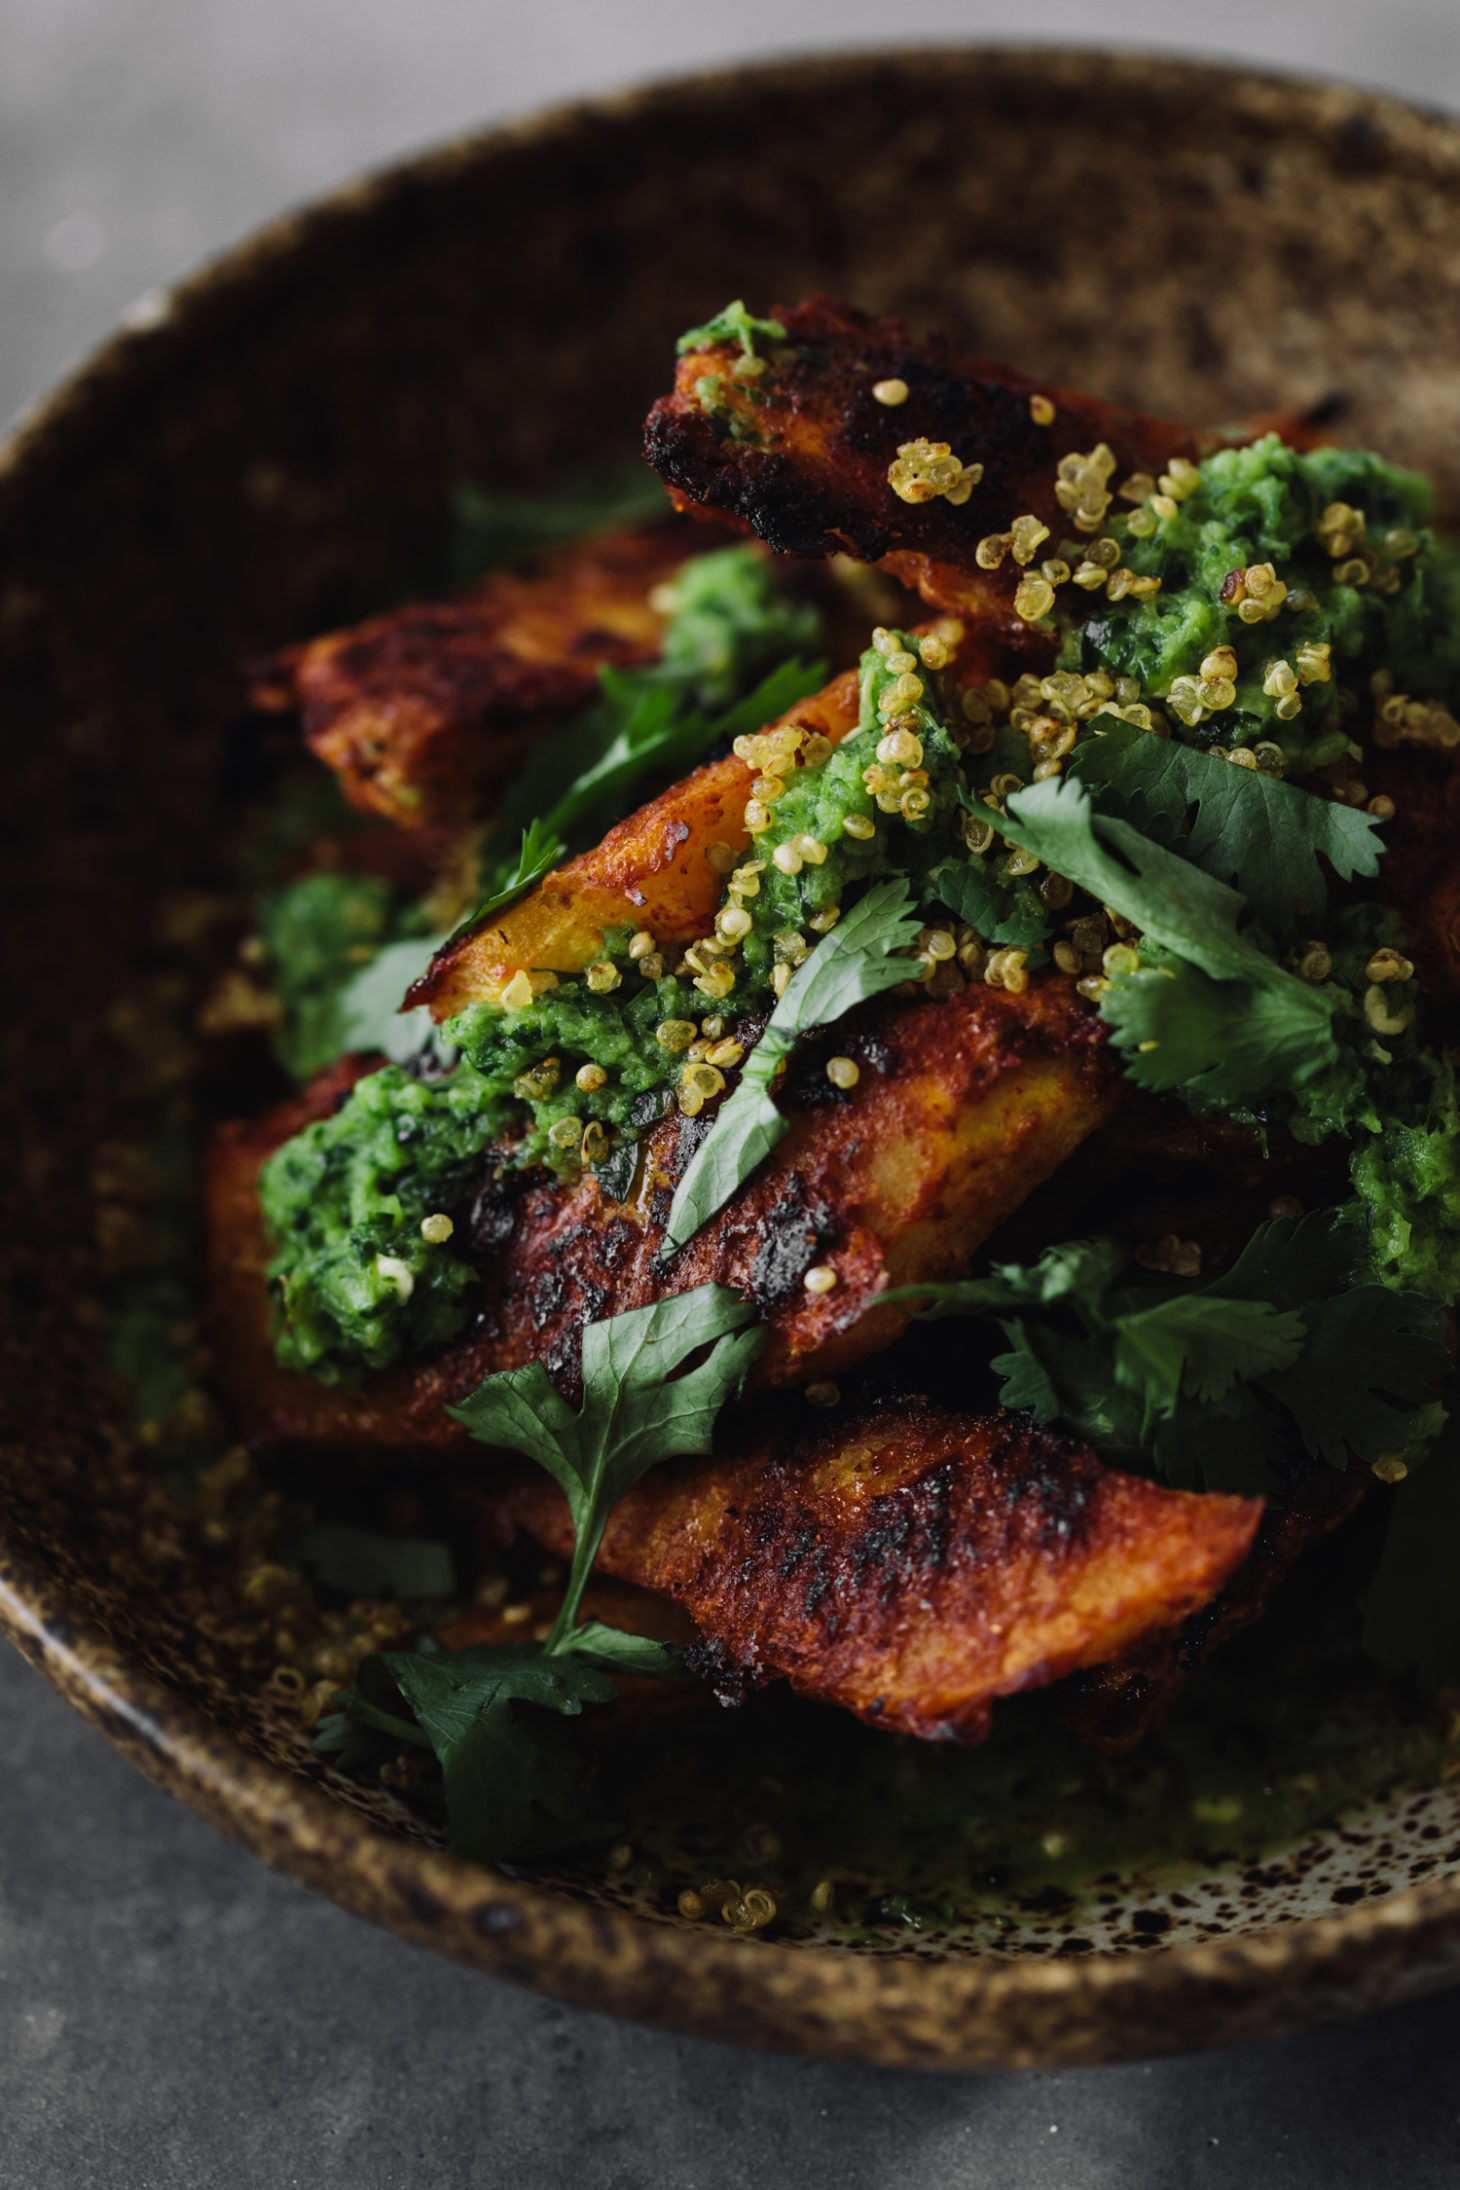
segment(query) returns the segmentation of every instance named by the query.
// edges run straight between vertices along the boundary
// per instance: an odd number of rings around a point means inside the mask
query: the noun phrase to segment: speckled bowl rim
[[[1427,1882],[1334,1914],[1192,1944],[1050,1962],[990,1956],[943,1960],[735,1939],[577,1899],[557,1885],[476,1870],[423,1843],[396,1835],[234,1741],[83,1615],[38,1563],[7,1542],[0,1523],[0,1629],[95,1730],[186,1807],[288,1876],[403,1937],[463,1964],[570,2002],[700,2036],[869,2063],[954,2068],[1032,2067],[1146,2057],[1263,2037],[1429,1992],[1460,1976],[1460,1875]],[[118,388],[153,371],[178,329],[245,296],[252,282],[335,229],[374,220],[393,203],[509,145],[569,140],[586,122],[651,116],[686,96],[821,79],[827,91],[878,64],[877,47],[839,54],[688,74],[592,100],[552,107],[385,168],[278,219],[168,291],[148,294],[50,396],[20,413],[0,447],[0,525],[14,485],[63,459]],[[1460,167],[1460,121],[1380,94],[1305,78],[1102,48],[929,43],[917,57],[980,54],[1033,68],[1097,65],[1107,86],[1222,84],[1228,97],[1280,98],[1294,121],[1365,117],[1429,160]]]

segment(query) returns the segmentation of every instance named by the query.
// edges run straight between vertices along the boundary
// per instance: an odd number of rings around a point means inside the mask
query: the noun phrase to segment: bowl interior
[[[195,1804],[302,1876],[455,1953],[586,1998],[734,2034],[899,2058],[889,2010],[888,1968],[1009,1958],[1000,1931],[871,1942],[876,1980],[837,1978],[841,2004],[809,2005],[826,1952],[698,1950],[715,1998],[685,2005],[683,1935],[660,1896],[575,1869],[500,1891],[432,1855],[396,1803],[327,1777],[219,1613],[203,1550],[160,1493],[106,1357],[107,1301],[120,1276],[164,1268],[141,1150],[187,1106],[192,1004],[177,962],[178,908],[217,884],[217,842],[247,783],[238,726],[246,660],[390,598],[438,557],[452,482],[532,487],[630,452],[677,330],[741,293],[756,310],[821,289],[946,330],[977,353],[1205,424],[1332,401],[1340,434],[1429,471],[1451,516],[1460,504],[1460,130],[1349,91],[1095,54],[958,51],[874,56],[703,79],[534,123],[417,163],[272,231],[124,332],[11,446],[0,472],[0,719],[6,744],[12,999],[3,1090],[15,1160],[0,1177],[12,1312],[5,1329],[2,1617],[100,1724]],[[1139,1946],[1283,1938],[1282,1929],[1447,1873],[1460,1799],[1452,1790],[1378,1802],[1278,1863],[1219,1871],[1175,1894],[1129,1879],[1097,1910],[1024,1923],[1013,1946],[1027,1965],[1078,1942],[1136,1964]],[[1032,2038],[971,2013],[915,2042],[945,2060],[1085,2057],[1255,2029],[1200,1984],[1176,2025],[1170,2003],[1115,2030],[1094,1989],[1061,1992],[1062,2039],[1031,1975]],[[584,1931],[588,1906],[632,1909],[633,1921]],[[1422,1978],[1400,1955],[1382,1978],[1389,1994]]]

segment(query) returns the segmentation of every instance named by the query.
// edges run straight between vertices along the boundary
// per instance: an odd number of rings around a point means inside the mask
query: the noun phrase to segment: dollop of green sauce
[[[1351,750],[1343,695],[1387,667],[1405,689],[1449,702],[1460,685],[1460,554],[1428,527],[1433,494],[1426,481],[1369,452],[1332,448],[1300,453],[1271,434],[1247,446],[1220,451],[1200,464],[1197,489],[1164,516],[1151,509],[1112,521],[1126,566],[1138,576],[1160,578],[1161,590],[1150,599],[1109,602],[1099,593],[1085,615],[1074,585],[1060,590],[1055,614],[1062,636],[1061,667],[1082,673],[1099,669],[1136,678],[1146,693],[1162,699],[1179,676],[1199,677],[1203,660],[1217,648],[1230,647],[1238,661],[1236,700],[1190,729],[1173,721],[1173,732],[1201,745],[1279,744],[1289,777],[1320,767]],[[1264,690],[1270,664],[1306,646],[1330,646],[1332,679],[1304,684],[1301,713],[1293,722],[1279,719],[1277,695]],[[1289,591],[1275,617],[1248,624],[1222,596],[1229,574],[1269,562]],[[1324,513],[1338,503],[1364,515],[1363,543],[1375,560],[1363,583],[1340,582],[1337,576],[1354,558],[1331,554],[1319,529]],[[1145,538],[1132,530],[1155,521]]]

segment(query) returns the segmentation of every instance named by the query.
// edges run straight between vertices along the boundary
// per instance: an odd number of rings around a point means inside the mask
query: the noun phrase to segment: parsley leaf
[[[451,1412],[482,1440],[525,1453],[547,1469],[564,1490],[575,1527],[575,1551],[562,1606],[546,1641],[375,1654],[364,1660],[338,1711],[320,1723],[316,1745],[348,1770],[395,1754],[402,1744],[431,1747],[442,1768],[450,1846],[469,1861],[492,1862],[608,1834],[614,1826],[592,1816],[572,1761],[547,1713],[566,1718],[617,1696],[613,1674],[682,1678],[679,1654],[668,1645],[578,1618],[583,1593],[612,1505],[658,1461],[709,1451],[718,1410],[738,1391],[766,1336],[763,1328],[746,1328],[753,1309],[728,1289],[711,1284],[584,1327],[582,1347],[583,1404],[574,1411],[555,1389],[540,1361],[488,1378]],[[707,1356],[685,1371],[684,1362],[706,1347]]]
[[[1240,889],[1258,920],[1275,936],[1287,933],[1299,908],[1319,914],[1327,903],[1327,888],[1319,857],[1326,858],[1341,881],[1377,875],[1382,847],[1374,817],[1257,770],[1231,765],[1225,758],[1151,733],[1113,717],[1096,717],[1066,768],[1096,793],[1101,814],[1137,823],[1146,835],[1168,846],[1179,841],[1181,854],[1205,872]]]
[[[617,1694],[611,1677],[587,1660],[569,1655],[550,1657],[530,1644],[503,1644],[446,1652],[377,1653],[363,1662],[344,1713],[400,1740],[426,1741],[441,1764],[452,1852],[483,1864],[529,1847],[547,1850],[579,1839],[588,1808],[568,1757],[545,1726],[522,1720],[514,1706],[524,1703],[565,1716],[579,1716],[585,1702],[611,1702]],[[394,1719],[386,1700],[393,1688],[405,1700],[415,1724]],[[323,1721],[320,1745],[328,1755],[343,1738],[343,1729]]]
[[[712,1283],[584,1327],[582,1343],[584,1406],[576,1413],[557,1392],[540,1360],[488,1378],[460,1404],[447,1410],[480,1440],[525,1453],[552,1474],[565,1493],[576,1532],[575,1554],[564,1604],[546,1648],[560,1648],[571,1631],[584,1584],[602,1539],[609,1510],[648,1468],[667,1457],[708,1452],[718,1410],[739,1387],[765,1340],[764,1329],[742,1329],[754,1311],[731,1290]],[[690,1352],[713,1341],[709,1359],[681,1376],[673,1374]]]
[[[790,1129],[768,1091],[799,1035],[837,1020],[856,1005],[907,980],[909,968],[893,954],[910,948],[920,930],[904,876],[871,887],[797,969],[754,1048],[743,1064],[738,1086],[722,1104],[675,1192],[665,1233],[670,1247],[680,1247],[719,1211]]]
[[[1153,1089],[1187,1086],[1197,1095],[1228,1104],[1255,1101],[1280,1086],[1301,1085],[1338,1059],[1331,996],[1285,970],[1237,926],[1246,901],[1239,893],[1120,819],[1099,815],[1082,783],[1060,776],[1011,795],[1006,815],[965,797],[968,809],[1139,928],[1142,952],[1158,962],[1114,979],[1099,1006],[1132,1078]],[[1255,1030],[1243,1038],[1244,1014]]]
[[[450,576],[461,584],[548,547],[571,542],[600,529],[646,523],[667,514],[664,486],[641,460],[635,459],[595,474],[575,476],[571,484],[522,494],[490,491],[463,481],[453,489],[451,498],[454,532],[450,554]]]
[[[446,937],[416,937],[387,945],[346,984],[340,999],[341,1053],[380,1051],[399,1065],[418,1055],[429,1042],[443,1063],[455,1054],[439,1042],[430,1012],[423,1006],[404,1012],[401,1000],[427,968],[435,951],[443,947]]]
[[[563,860],[567,846],[550,821],[545,823],[535,815],[523,830],[520,850],[510,872],[498,876],[497,886],[451,934],[434,948],[446,948],[504,909],[533,886]]]
[[[755,355],[754,341],[757,337],[772,341],[785,340],[786,330],[782,323],[769,319],[758,319],[748,313],[742,300],[736,299],[702,325],[689,330],[677,339],[676,354],[683,355],[738,339],[747,358]]]

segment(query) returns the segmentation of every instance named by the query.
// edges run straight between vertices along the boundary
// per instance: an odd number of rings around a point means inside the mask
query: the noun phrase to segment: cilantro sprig
[[[567,844],[556,824],[555,815],[544,819],[534,815],[523,829],[520,847],[514,862],[500,861],[493,889],[445,940],[447,947],[506,908],[539,881],[566,856]]]
[[[1179,843],[1181,856],[1212,876],[1239,889],[1262,926],[1276,937],[1288,933],[1299,910],[1321,914],[1328,900],[1321,856],[1342,881],[1376,876],[1383,848],[1376,817],[1255,769],[1234,766],[1221,755],[1160,737],[1113,717],[1096,717],[1068,762],[1068,772],[1096,793],[1101,815],[1137,824],[1145,835],[1167,846]]]
[[[665,1233],[671,1249],[682,1246],[719,1211],[790,1129],[771,1096],[770,1088],[798,1038],[909,978],[908,963],[894,954],[910,949],[920,929],[905,877],[874,884],[797,969],[744,1065],[736,1089],[722,1104],[712,1126],[676,1188]]]
[[[1005,1406],[1027,1408],[1040,1423],[1058,1422],[1122,1465],[1141,1467],[1178,1486],[1247,1491],[1269,1487],[1276,1465],[1299,1450],[1336,1467],[1373,1460],[1413,1443],[1447,1366],[1441,1306],[1421,1295],[1354,1279],[1364,1266],[1365,1242],[1360,1228],[1325,1211],[1273,1220],[1259,1227],[1231,1269],[1214,1278],[1166,1285],[1124,1282],[1131,1252],[1113,1239],[1067,1243],[1049,1250],[1033,1266],[997,1266],[988,1277],[886,1294],[921,1316],[992,1315],[1000,1321],[1009,1349],[992,1360]]]
[[[450,1846],[470,1861],[491,1862],[557,1847],[614,1829],[591,1815],[553,1719],[577,1716],[585,1705],[615,1699],[614,1673],[676,1679],[682,1671],[673,1647],[581,1618],[582,1598],[612,1507],[650,1468],[668,1458],[709,1452],[718,1411],[739,1391],[767,1333],[749,1325],[753,1309],[727,1288],[712,1283],[584,1327],[582,1347],[583,1404],[575,1411],[557,1392],[540,1361],[488,1378],[452,1412],[482,1442],[526,1454],[549,1472],[564,1491],[575,1529],[575,1548],[562,1606],[544,1641],[371,1655],[316,1736],[319,1748],[347,1769],[397,1753],[402,1745],[431,1749],[441,1765]]]
[[[745,357],[755,356],[755,340],[783,341],[787,332],[783,324],[772,319],[759,319],[750,314],[742,300],[736,299],[702,325],[688,330],[677,339],[676,352],[681,356],[738,339]]]
[[[1333,996],[1290,973],[1238,925],[1247,905],[1243,895],[1122,820],[1099,813],[1083,783],[1059,776],[1010,795],[1005,813],[966,797],[968,808],[1010,840],[1084,888],[1142,932],[1141,956],[1156,961],[1113,978],[1099,1005],[1131,1078],[1155,1092],[1185,1087],[1201,1098],[1228,1105],[1257,1101],[1279,1088],[1301,1086],[1338,1059]]]

